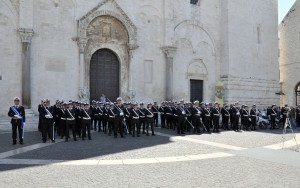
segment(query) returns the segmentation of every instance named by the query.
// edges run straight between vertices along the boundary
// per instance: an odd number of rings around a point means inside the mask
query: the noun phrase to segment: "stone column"
[[[129,90],[128,95],[130,100],[134,100],[135,98],[135,88],[132,87],[134,86],[133,79],[133,71],[134,73],[132,63],[133,53],[139,46],[135,44],[128,44],[127,46],[128,52],[129,58],[128,56],[129,70],[129,77],[128,75],[129,80],[129,84],[128,86]]]
[[[167,47],[163,47],[162,49],[166,56],[166,78],[165,76],[166,82],[165,80],[166,86],[166,100],[172,100],[173,98],[173,59],[176,52],[177,48],[172,46],[165,46]]]
[[[30,109],[31,107],[31,40],[33,36],[33,30],[31,29],[19,28],[18,31],[20,35],[22,44],[22,103],[25,108]]]
[[[78,42],[79,50],[79,84],[79,93],[78,95],[80,100],[87,100],[87,93],[85,85],[85,61],[84,63],[85,57],[85,48],[87,43],[87,39],[85,38],[79,38]]]

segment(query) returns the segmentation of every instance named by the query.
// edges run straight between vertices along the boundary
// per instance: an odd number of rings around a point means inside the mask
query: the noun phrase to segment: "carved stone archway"
[[[137,49],[137,29],[126,14],[114,0],[103,0],[102,2],[80,19],[78,21],[78,41],[80,57],[80,70],[79,98],[85,101],[89,101],[89,75],[90,61],[93,53],[100,49],[106,48],[115,52],[119,59],[121,69],[120,74],[121,83],[120,93],[123,98],[128,99],[129,97],[129,87],[130,74],[129,70],[130,62],[130,57],[131,51]]]

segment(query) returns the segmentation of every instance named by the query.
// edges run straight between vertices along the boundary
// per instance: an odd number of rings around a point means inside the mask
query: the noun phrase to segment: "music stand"
[[[284,149],[285,137],[287,130],[287,128],[290,128],[291,132],[293,135],[293,137],[295,141],[296,145],[296,149],[295,151],[299,152],[299,146],[296,139],[296,135],[295,134],[292,126],[291,125],[290,120],[287,116],[286,121],[283,129],[282,142],[282,149]]]

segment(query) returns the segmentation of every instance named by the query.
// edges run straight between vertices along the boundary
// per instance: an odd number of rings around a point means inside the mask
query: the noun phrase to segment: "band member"
[[[61,106],[60,105],[60,101],[58,100],[56,100],[56,104],[53,106],[53,110],[54,124],[54,132],[57,133],[57,136],[61,136],[59,134],[59,129],[58,129],[60,122],[60,110]]]
[[[241,117],[243,121],[243,127],[244,125],[243,129],[247,131],[248,131],[249,125],[249,115],[248,106],[246,105],[244,105],[244,107],[241,112]]]
[[[177,114],[177,110],[178,104],[176,100],[175,102],[171,102],[172,116],[173,114],[172,118],[173,128],[172,126],[173,130],[176,130],[177,125],[178,127],[179,118]],[[185,128],[185,125],[182,127]]]
[[[91,138],[91,114],[92,116],[91,108],[89,108],[89,104],[85,103],[83,109],[81,109],[81,113],[80,117],[81,115],[82,125],[82,139],[83,141],[86,136],[86,131],[88,134],[87,136],[89,140],[93,140]]]
[[[194,132],[194,134],[197,133],[201,133],[201,128],[200,130],[201,122],[201,115],[202,113],[199,107],[199,101],[197,100],[198,101],[194,101],[194,105],[192,109],[191,107],[192,118],[192,122],[194,126],[193,134]]]
[[[82,128],[81,123],[81,117],[80,115],[81,111],[81,106],[80,108],[81,102],[77,101],[76,100],[75,107],[75,113],[76,111],[75,116],[75,121],[76,125],[75,127],[76,133],[80,139],[81,136],[81,132]]]
[[[250,111],[251,125],[251,130],[256,130],[256,120],[257,116],[256,118],[257,114],[256,109],[256,105],[254,104],[251,109]]]
[[[135,103],[134,106],[135,107],[131,109],[131,128],[130,128],[132,132],[132,137],[136,137],[135,136],[136,133],[137,137],[140,137],[140,127],[139,116],[138,103]]]
[[[115,120],[116,116],[114,112],[115,106],[113,103],[110,103],[109,109],[107,106],[108,121],[108,135],[111,136],[112,134],[112,130],[114,126],[115,122]]]
[[[61,138],[62,140],[65,137],[66,133],[66,124],[67,110],[66,112],[68,105],[67,103],[63,103],[62,108],[60,110],[60,117],[59,130]]]
[[[152,110],[154,114],[154,123],[155,127],[158,127],[158,120],[159,108],[156,101],[155,103],[154,101],[153,107],[152,105]]]
[[[104,132],[104,122],[105,124],[104,117],[104,106],[102,102],[97,102],[97,104],[96,113],[97,113],[99,117],[98,118],[98,132],[101,132],[103,130]]]
[[[131,103],[126,103],[126,106],[124,110],[125,119],[125,123],[126,123],[128,130],[129,128],[129,132],[130,136],[132,134],[131,125],[132,116],[131,113]]]
[[[222,125],[225,131],[226,130],[230,130],[229,125],[230,111],[229,113],[228,105],[225,104],[223,108],[221,109],[222,119]]]
[[[178,134],[185,134],[184,132],[184,128],[186,121],[186,108],[184,106],[184,101],[182,98],[180,101],[180,105],[178,105],[178,107],[176,109],[177,116],[178,118],[177,133]]]
[[[218,102],[215,102],[214,107],[213,107],[211,112],[211,116],[213,120],[213,132],[219,133],[219,127],[220,111]]]
[[[104,134],[107,134],[107,128],[109,125],[109,116],[110,108],[110,104],[111,103],[107,102],[105,103],[105,107],[103,106],[103,129]],[[110,134],[109,136],[111,136],[111,131]]]
[[[208,133],[211,134],[210,128],[211,124],[211,112],[209,106],[208,102],[207,104],[206,102],[205,107],[203,113],[204,124]]]
[[[171,102],[167,102],[166,105],[165,111],[166,117],[166,128],[171,129],[172,129],[173,125],[173,111],[171,106]]]
[[[166,109],[165,102],[162,102],[160,108],[159,109],[161,120],[161,128],[165,128],[166,126]]]
[[[8,116],[12,118],[11,120],[12,128],[12,133],[13,145],[16,145],[17,135],[17,131],[18,129],[19,142],[22,146],[24,144],[23,137],[24,139],[24,135],[23,128],[25,124],[25,111],[24,107],[20,105],[20,98],[16,97],[14,99],[14,106],[9,107]]]
[[[124,138],[124,129],[123,125],[124,117],[124,106],[122,104],[122,98],[120,97],[118,98],[117,99],[117,104],[115,104],[115,109],[114,107],[113,111],[115,115],[114,130],[114,137],[117,138],[117,135],[119,131],[121,137]]]
[[[43,143],[46,143],[47,139],[47,135],[49,135],[49,136],[53,143],[54,142],[55,142],[54,128],[53,113],[53,108],[50,107],[50,101],[47,99],[45,99],[42,107],[38,109],[40,114],[41,120],[41,127],[42,139]]]
[[[277,114],[276,107],[276,106],[277,105],[273,104],[270,110],[270,127],[271,125],[270,129],[275,129],[275,122]]]
[[[140,127],[141,127],[143,131],[142,130],[142,134],[146,134],[145,132],[146,116],[145,112],[144,103],[140,103],[140,106],[138,110],[139,112],[140,120],[139,118],[140,123]]]
[[[187,131],[190,132],[190,128],[191,129],[193,125],[192,124],[192,111],[191,113],[192,107],[192,105],[189,101],[188,104],[187,102],[185,106],[186,110],[186,115],[187,117],[186,126],[185,126]]]
[[[237,132],[239,131],[239,125],[238,127],[239,122],[240,112],[237,105],[239,104],[237,103],[235,103],[232,108],[233,124],[233,130]]]
[[[154,113],[152,109],[152,107],[153,107],[151,103],[148,103],[146,110],[145,108],[146,122],[147,125],[146,130],[146,132],[147,130],[146,135],[149,136],[149,125],[151,128],[152,136],[155,136],[154,131],[154,121],[155,121],[154,117]]]
[[[66,110],[66,136],[65,141],[68,142],[69,137],[70,139],[69,132],[70,128],[71,128],[73,136],[74,141],[77,141],[76,136],[76,129],[75,131],[76,125],[76,117],[75,119],[76,114],[76,110],[72,103],[70,103],[69,102],[68,107]]]
[[[98,116],[95,116],[96,106],[96,101],[94,100],[92,100],[92,104],[90,105],[91,119],[91,130],[95,130],[95,131],[97,130],[96,126],[97,127]]]

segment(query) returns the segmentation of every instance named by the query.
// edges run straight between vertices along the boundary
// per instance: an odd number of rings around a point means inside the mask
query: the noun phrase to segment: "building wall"
[[[19,22],[19,14],[15,6],[9,1],[5,1],[1,0],[0,3],[0,58],[0,78],[1,76],[0,85],[0,114],[7,114],[9,107],[9,103],[13,102],[13,97],[20,96],[21,92],[21,70],[22,66],[21,59],[20,38],[17,34],[17,30]]]
[[[278,15],[277,10],[277,2],[272,0],[261,1],[257,0],[250,1],[244,0],[227,0],[222,3],[222,11],[221,32],[226,32],[222,34],[222,56],[225,59],[221,59],[221,77],[225,84],[225,97],[228,102],[239,101],[246,104],[255,103],[260,106],[265,106],[279,102],[279,96],[274,93],[279,92],[278,83],[279,78],[278,55],[278,40],[277,19]]]
[[[174,47],[176,51],[173,56],[173,100],[184,98],[188,100],[190,96],[189,79],[195,79],[204,80],[204,101],[214,101],[215,83],[224,80],[226,101],[230,102],[238,100],[247,103],[254,102],[263,105],[277,102],[278,97],[274,95],[278,88],[278,79],[277,17],[277,3],[272,0],[259,1],[233,0],[200,0],[198,5],[191,5],[189,0],[148,0],[132,2],[132,0],[115,0],[119,6],[137,29],[137,49],[133,50],[124,58],[129,64],[128,86],[123,93],[126,99],[141,101],[160,101],[166,99],[166,78],[167,60],[166,55],[162,49],[168,46]],[[0,93],[1,108],[0,114],[5,114],[8,106],[5,101],[11,101],[12,96],[21,96],[21,44],[20,37],[17,32],[18,28],[31,28],[35,31],[31,46],[32,94],[32,106],[35,108],[42,98],[49,98],[52,102],[57,99],[78,99],[78,93],[80,82],[80,60],[78,43],[78,21],[90,11],[94,13],[101,10],[120,11],[111,0],[96,10],[92,10],[103,1],[95,0],[14,0],[0,0],[0,40],[4,45],[0,45],[0,54],[3,58],[0,71],[1,78],[0,83],[1,89]],[[257,25],[261,27],[259,44],[257,38]],[[89,62],[85,59],[85,66],[89,67]]]
[[[296,97],[295,90],[297,85],[300,81],[299,73],[300,69],[300,11],[300,2],[296,1],[294,5],[290,10],[290,11],[279,26],[280,39],[279,41],[280,57],[279,55],[280,69],[280,82],[282,82],[282,89],[284,94],[285,94],[282,98],[281,103],[283,104],[296,105]]]

